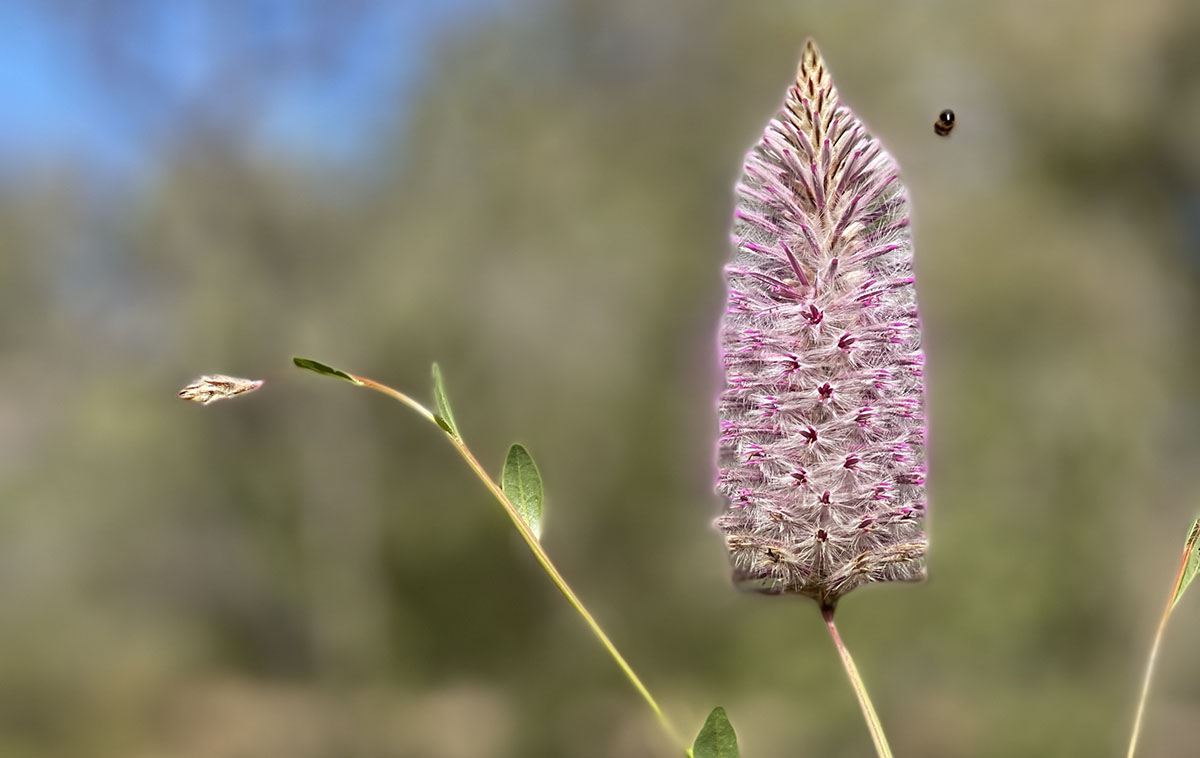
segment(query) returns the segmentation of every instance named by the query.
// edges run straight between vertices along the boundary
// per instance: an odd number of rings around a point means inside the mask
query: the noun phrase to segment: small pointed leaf
[[[719,706],[713,709],[695,740],[693,747],[694,758],[739,758],[739,751],[735,732],[725,713],[724,708]]]
[[[294,357],[293,361],[296,366],[324,375],[343,379],[359,386],[360,382],[350,375],[340,370],[307,358]]]
[[[1192,526],[1185,544],[1184,555],[1185,555],[1183,568],[1180,574],[1172,600],[1171,606],[1172,610],[1195,577],[1200,573],[1200,518],[1196,519]]]
[[[540,540],[544,495],[543,486],[539,470],[527,450],[521,444],[513,444],[508,451],[502,474],[502,489],[518,510],[535,537]]]
[[[442,429],[457,439],[461,439],[451,410],[439,367],[435,362],[432,367],[432,374],[436,409],[435,420]]]

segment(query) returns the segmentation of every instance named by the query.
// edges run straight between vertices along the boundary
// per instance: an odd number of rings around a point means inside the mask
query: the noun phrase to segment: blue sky
[[[432,44],[453,25],[482,23],[512,3],[503,0],[400,1],[326,6],[353,10],[336,16],[342,31],[325,48],[318,68],[303,65],[304,56],[288,57],[307,44],[322,42],[330,20],[308,10],[315,3],[278,0],[246,0],[242,2],[114,3],[115,14],[81,10],[91,5],[14,0],[0,3],[0,108],[6,123],[0,130],[0,176],[11,179],[29,170],[64,163],[107,174],[137,173],[153,160],[156,144],[170,143],[172,131],[191,118],[226,118],[214,80],[271,82],[250,90],[250,108],[245,97],[230,113],[255,112],[245,138],[258,149],[302,155],[318,162],[346,162],[365,157],[381,135],[406,113],[405,103],[427,72]],[[126,75],[112,75],[110,54],[127,64]],[[278,65],[269,75],[263,72],[271,61]],[[231,51],[240,57],[232,61],[225,56]]]

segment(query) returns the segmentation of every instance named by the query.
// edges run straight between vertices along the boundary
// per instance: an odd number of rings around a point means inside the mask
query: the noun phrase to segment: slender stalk
[[[1195,541],[1190,539],[1185,548],[1178,573],[1172,587],[1172,593],[1168,599],[1154,638],[1146,668],[1132,732],[1127,754],[1127,758],[1134,758],[1138,740],[1156,659],[1166,626],[1178,593],[1180,584],[1186,571],[1190,554]]]
[[[834,623],[834,608],[822,608],[822,615],[843,663],[849,679],[857,697],[879,758],[893,758],[880,721],[869,698],[865,685],[848,650],[845,646]]]
[[[492,479],[460,438],[444,429],[437,421],[434,414],[421,404],[397,390],[364,377],[350,375],[356,383],[384,394],[406,405],[436,426],[450,441],[463,459],[503,508],[540,565],[560,592],[583,619],[619,667],[653,711],[662,727],[672,740],[682,746],[687,756],[692,757],[692,749],[669,720],[648,690],[594,618],[566,582],[527,525],[517,509],[500,487]]]
[[[1145,672],[1140,696],[1127,754],[1127,758],[1133,758],[1135,753],[1151,682],[1153,672],[1157,655],[1169,615],[1169,610],[1161,618],[1151,649]]]

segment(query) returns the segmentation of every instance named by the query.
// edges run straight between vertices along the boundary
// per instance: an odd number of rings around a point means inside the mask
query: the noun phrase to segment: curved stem
[[[1126,758],[1133,758],[1139,737],[1145,708],[1148,697],[1151,681],[1157,655],[1169,615],[1169,605],[1167,611],[1162,616],[1152,645],[1145,672],[1133,728]]]
[[[1180,586],[1188,566],[1190,555],[1196,543],[1194,526],[1193,531],[1185,547],[1178,572],[1172,587],[1172,594],[1168,600],[1157,629],[1146,668],[1132,732],[1127,754],[1127,758],[1133,758],[1139,737],[1153,672],[1157,655],[1169,617],[1180,592]]]
[[[822,616],[840,656],[849,679],[857,697],[879,758],[893,758],[880,721],[869,698],[866,688],[851,657],[840,636],[834,621],[834,608],[822,607]]]
[[[392,388],[364,377],[350,375],[355,382],[362,386],[378,391],[406,405],[439,428],[450,441],[467,464],[504,509],[538,562],[554,584],[585,622],[635,688],[651,708],[666,733],[691,757],[692,749],[669,720],[648,690],[594,618],[568,585],[525,522],[517,509],[500,487],[491,478],[461,439],[441,426],[432,412],[408,396]]]

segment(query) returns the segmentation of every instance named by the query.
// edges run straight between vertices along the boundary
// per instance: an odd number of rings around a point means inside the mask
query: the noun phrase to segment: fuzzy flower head
[[[921,526],[925,512],[925,424],[923,408],[923,359],[913,275],[909,206],[896,163],[840,99],[817,49],[810,39],[782,109],[747,156],[737,191],[732,260],[725,268],[729,296],[719,335],[726,386],[719,397],[718,492],[729,501],[716,525],[724,533],[738,584],[768,593],[807,595],[829,609],[849,590],[872,581],[923,579],[927,539]]]

